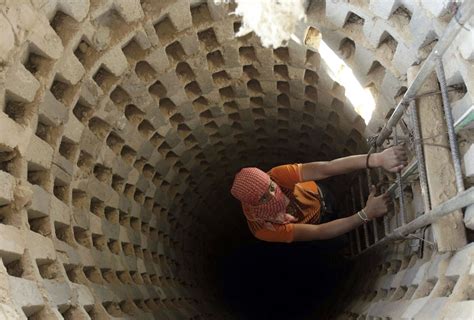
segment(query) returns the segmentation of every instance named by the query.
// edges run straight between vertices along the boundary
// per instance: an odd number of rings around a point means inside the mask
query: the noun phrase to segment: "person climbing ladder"
[[[332,239],[354,229],[360,225],[387,213],[390,199],[389,194],[376,195],[375,186],[371,190],[364,208],[350,216],[338,219],[334,201],[332,197],[320,180],[361,169],[381,167],[389,172],[400,172],[407,164],[407,156],[403,146],[395,146],[378,153],[362,155],[356,155],[340,158],[330,161],[322,161],[299,164],[288,164],[277,166],[266,172],[254,167],[243,168],[236,175],[231,190],[231,194],[240,201],[249,229],[256,238],[270,242],[283,242],[306,241]]]

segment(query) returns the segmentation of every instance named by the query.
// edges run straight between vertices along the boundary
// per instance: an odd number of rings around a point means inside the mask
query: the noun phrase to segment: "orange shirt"
[[[320,214],[320,200],[318,187],[314,181],[301,182],[301,164],[289,164],[275,167],[268,172],[272,180],[276,182],[284,193],[290,199],[290,203],[286,209],[287,213],[292,215],[299,220],[296,222],[282,225],[282,224],[271,223],[274,231],[264,227],[264,223],[256,221],[247,221],[250,230],[255,237],[261,240],[272,242],[293,242],[294,223],[302,223],[315,224],[319,222]]]

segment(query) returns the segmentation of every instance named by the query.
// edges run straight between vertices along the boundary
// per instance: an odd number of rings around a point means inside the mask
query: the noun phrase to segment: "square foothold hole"
[[[94,80],[101,89],[105,91],[109,91],[107,90],[112,87],[112,86],[119,78],[115,76],[110,72],[103,67],[101,67],[96,73],[93,77]]]
[[[97,198],[93,197],[91,200],[90,205],[90,211],[96,215],[100,217],[104,217],[104,210],[105,206],[103,201],[102,201]]]
[[[126,212],[120,211],[119,216],[119,223],[123,226],[129,226],[130,224],[130,218],[128,214]]]
[[[117,105],[120,105],[124,103],[130,99],[130,97],[128,94],[122,87],[118,86],[110,93],[110,97],[113,102]]]
[[[197,26],[203,24],[207,23],[212,20],[212,18],[207,4],[206,3],[202,3],[202,4],[195,6],[191,7],[191,13],[193,25]]]
[[[80,102],[77,102],[73,109],[73,113],[78,120],[83,123],[86,124],[92,116],[94,112],[93,108],[86,105]]]
[[[90,248],[91,248],[91,239],[89,235],[88,231],[80,227],[76,226],[74,228],[73,226],[74,237],[77,243],[85,247]]]
[[[47,190],[49,182],[49,171],[33,163],[29,162],[28,164],[27,181],[34,185],[38,185],[44,189]]]
[[[204,44],[205,48],[209,51],[214,49],[219,46],[219,43],[213,28],[211,28],[198,32],[198,39]]]
[[[92,239],[93,245],[97,250],[101,251],[105,250],[105,249],[107,245],[106,237],[104,235],[92,234]]]
[[[47,237],[51,237],[51,227],[50,218],[48,217],[44,217],[30,218],[30,216],[28,216],[28,221],[30,228],[31,231],[41,234],[43,236]]]
[[[78,189],[73,189],[72,194],[72,204],[74,208],[83,209],[87,208],[87,207],[89,203],[88,197],[86,192]]]
[[[181,62],[179,63],[178,63],[175,70],[178,77],[183,83],[187,83],[194,80],[196,77],[194,72],[187,62]]]
[[[118,222],[119,224],[119,213],[117,209],[115,208],[109,207],[105,207],[105,217],[109,222],[117,224]]]
[[[51,61],[51,60],[48,59],[34,52],[31,52],[31,48],[29,48],[30,52],[25,62],[24,63],[25,68],[34,76],[38,78],[43,75],[48,68]]]
[[[65,203],[68,204],[69,198],[70,198],[69,193],[69,183],[67,183],[58,179],[55,179],[54,182],[53,194],[60,200]]]
[[[122,149],[121,151],[121,155],[124,161],[132,165],[133,162],[136,156],[136,151],[131,148],[130,147],[125,145]]]
[[[122,50],[128,61],[134,61],[142,59],[147,55],[147,51],[144,50],[139,44],[136,40],[137,39],[133,38],[123,47],[122,46]]]
[[[108,184],[112,177],[112,169],[104,166],[100,164],[97,164],[94,168],[93,173],[94,171],[94,176],[100,181]]]
[[[23,125],[27,124],[27,118],[28,112],[27,104],[24,102],[19,101],[11,99],[7,96],[5,99],[5,106],[3,111],[7,116],[16,122]]]
[[[68,93],[70,90],[71,86],[68,84],[64,82],[57,80],[55,80],[52,85],[50,89],[51,92],[56,99],[61,102],[65,104],[67,104],[67,97]]]
[[[117,175],[113,175],[112,178],[112,187],[115,191],[120,192],[121,192],[124,185],[124,181],[126,181],[121,177]]]
[[[56,262],[52,261],[46,261],[42,262],[38,261],[37,262],[38,269],[40,274],[43,279],[54,279],[58,277],[60,273],[57,266]]]
[[[20,160],[19,153],[17,149],[13,149],[6,147],[4,147],[0,146],[0,170],[15,175],[16,171],[19,169],[18,160]]]
[[[116,154],[118,154],[122,148],[125,142],[118,134],[112,131],[111,131],[108,136],[106,140],[106,143],[112,151]]]
[[[108,123],[101,119],[97,117],[94,117],[89,120],[88,125],[89,129],[101,140],[105,139],[105,137],[109,134],[111,127]]]
[[[208,65],[211,71],[215,71],[223,69],[225,64],[223,54],[218,50],[213,52],[208,53],[206,57],[207,59]]]
[[[61,241],[65,242],[70,245],[74,244],[73,238],[72,231],[69,225],[56,221],[54,222],[55,232],[56,238]]]
[[[120,248],[120,244],[117,240],[109,239],[108,243],[107,244],[110,251],[114,254],[119,254],[121,249]]]
[[[171,41],[177,32],[176,28],[169,17],[170,16],[165,16],[158,22],[154,25],[155,31],[158,37],[162,43],[167,43]]]
[[[88,280],[94,283],[101,284],[104,282],[102,276],[102,275],[98,268],[94,267],[85,267],[84,266],[83,271]]]
[[[138,78],[145,82],[149,82],[150,81],[156,77],[156,72],[155,70],[148,62],[144,61],[140,61],[136,64],[135,69],[135,73],[137,74]]]
[[[92,168],[93,163],[93,159],[91,155],[86,152],[82,150],[81,151],[77,162],[77,166],[81,169],[85,171],[90,171]]]
[[[60,145],[59,152],[63,157],[71,161],[75,158],[77,150],[78,149],[77,144],[65,137],[63,137],[63,138]]]
[[[162,98],[164,99],[160,99],[159,106],[160,111],[164,114],[164,115],[169,116],[173,113],[174,113],[177,108],[173,101],[168,98]]]
[[[181,44],[177,41],[176,41],[166,47],[165,51],[171,62],[178,62],[184,60],[186,55],[184,50]]]
[[[38,120],[37,127],[35,134],[40,138],[52,146],[54,146],[55,143],[57,139],[56,135],[56,131],[54,127],[49,125],[45,123],[40,120]]]
[[[148,90],[150,94],[157,97],[158,98],[162,98],[166,96],[167,92],[166,88],[164,86],[160,81],[157,81],[151,85]]]
[[[24,269],[23,262],[21,258],[18,258],[14,260],[5,264],[5,265],[7,272],[10,276],[17,277],[21,278],[22,277],[24,273]]]
[[[76,49],[74,50],[74,54],[82,65],[86,65],[88,61],[87,60],[95,50],[91,47],[89,43],[83,39],[79,42],[79,43]]]

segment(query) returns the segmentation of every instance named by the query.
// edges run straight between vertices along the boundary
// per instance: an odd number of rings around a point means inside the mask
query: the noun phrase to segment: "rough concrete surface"
[[[276,164],[328,159],[367,151],[366,138],[376,133],[407,88],[407,68],[423,62],[454,13],[445,1],[309,1],[308,18],[300,33],[310,26],[320,31],[323,39],[351,68],[362,85],[371,89],[378,107],[367,127],[345,96],[345,89],[332,79],[328,67],[315,48],[291,42],[287,48],[264,49],[255,35],[234,38],[240,22],[230,14],[231,6],[202,1],[108,0],[53,0],[49,1],[5,0],[0,5],[0,319],[236,319],[224,307],[213,289],[209,269],[211,258],[233,234],[242,217],[222,214],[231,200],[227,188],[235,172],[244,165],[268,167]],[[375,252],[372,260],[360,260],[350,300],[336,296],[332,319],[467,319],[472,316],[473,243],[444,254],[427,244],[422,258],[410,239]],[[454,41],[444,60],[453,105],[461,111],[472,105],[474,72],[471,25]],[[418,182],[407,185],[409,220],[422,213]],[[472,178],[472,140],[462,140],[465,176]],[[397,226],[397,219],[392,213],[385,224],[388,232]],[[408,140],[412,125],[407,119],[400,138]],[[459,221],[447,229],[465,234],[464,224]],[[471,207],[465,220],[468,228],[473,228]],[[377,226],[382,237],[385,225],[369,225],[369,233]],[[449,178],[439,174],[439,184]],[[349,185],[342,182],[344,193]]]

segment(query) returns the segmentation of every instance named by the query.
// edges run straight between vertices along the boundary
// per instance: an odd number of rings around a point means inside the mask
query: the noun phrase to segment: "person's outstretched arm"
[[[340,158],[330,161],[322,161],[306,163],[302,164],[301,169],[301,177],[303,181],[319,180],[338,175],[349,173],[353,171],[365,168],[366,166],[367,154],[362,155],[356,155]],[[407,156],[403,146],[396,146],[387,149],[382,152],[371,154],[369,158],[369,167],[374,168],[381,167],[390,172],[397,172],[407,165]]]
[[[356,214],[319,225],[303,224],[294,224],[294,228],[293,241],[304,241],[321,240],[334,238],[354,229],[363,223],[363,220]],[[366,206],[364,209],[369,219],[377,218],[382,216],[387,212],[388,204],[390,197],[388,193],[375,197],[375,188],[373,188],[368,198]]]

